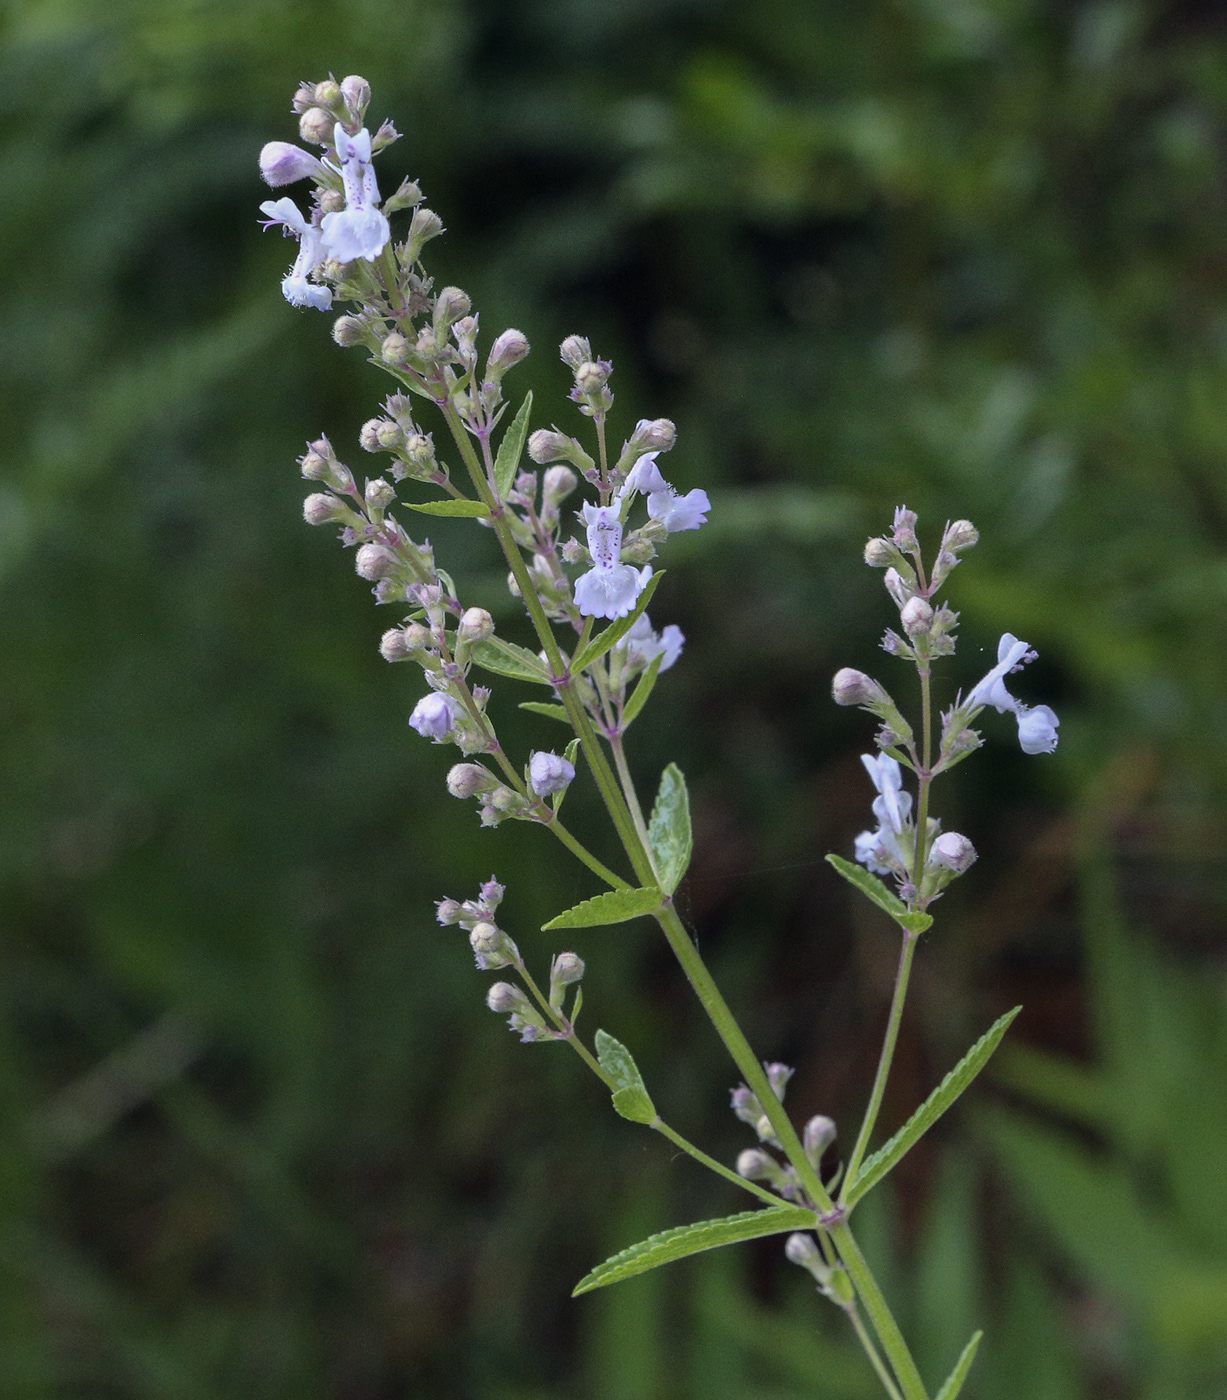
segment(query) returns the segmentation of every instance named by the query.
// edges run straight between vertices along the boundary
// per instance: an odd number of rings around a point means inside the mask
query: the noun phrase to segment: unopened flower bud
[[[440,742],[452,733],[460,713],[460,708],[457,702],[451,697],[438,692],[431,692],[418,701],[407,723],[422,736]]]
[[[808,1120],[803,1131],[803,1146],[807,1156],[813,1165],[817,1166],[828,1146],[835,1141],[837,1130],[835,1122],[825,1115],[817,1115]]]
[[[676,425],[670,420],[662,418],[654,420],[639,420],[627,444],[628,450],[639,455],[649,452],[665,452],[670,450],[676,441]]]
[[[299,114],[316,104],[314,95],[315,84],[304,80],[299,86],[292,101],[292,112]]]
[[[497,1013],[519,1012],[521,1014],[531,1010],[531,1006],[525,993],[513,985],[505,982],[497,982],[488,989],[486,1000],[489,1009]]]
[[[459,621],[458,634],[461,640],[469,642],[481,641],[492,635],[495,629],[493,620],[488,610],[478,607],[473,607],[466,610]]]
[[[784,1097],[786,1086],[795,1073],[795,1069],[782,1063],[769,1063],[765,1067],[768,1080],[777,1097],[782,1101]]]
[[[362,343],[364,336],[364,329],[362,321],[356,317],[348,315],[342,315],[335,320],[332,329],[332,335],[335,342],[342,347],[348,347]]]
[[[932,627],[934,613],[931,605],[923,598],[917,596],[911,598],[903,607],[901,613],[901,621],[905,631],[911,637],[927,635]]]
[[[315,88],[315,102],[322,107],[335,107],[341,100],[341,87],[331,77],[318,83]]]
[[[553,959],[550,976],[551,986],[556,985],[562,986],[577,983],[583,978],[585,971],[585,964],[579,956],[572,952],[562,952]]]
[[[364,423],[359,433],[359,443],[363,450],[372,453],[381,450],[378,434],[380,423],[380,419],[371,419]]]
[[[412,217],[408,240],[411,248],[418,250],[427,242],[443,233],[444,227],[441,219],[435,212],[427,208],[418,207]]]
[[[371,86],[365,79],[357,75],[349,75],[340,83],[340,93],[349,109],[359,121],[363,118],[371,98]]]
[[[862,672],[853,668],[844,668],[835,674],[832,684],[832,696],[836,704],[843,706],[867,706],[881,703],[890,699],[883,687],[876,681]]]
[[[397,662],[407,659],[410,654],[410,649],[406,643],[404,628],[394,628],[384,632],[379,645],[380,654],[387,662]]]
[[[489,804],[497,811],[505,814],[519,810],[524,806],[524,800],[514,790],[506,786],[500,786],[495,788],[489,799]]]
[[[358,548],[355,558],[355,569],[360,576],[373,582],[386,578],[396,570],[398,561],[392,551],[382,545],[371,543]]]
[[[344,503],[334,496],[322,493],[314,493],[305,498],[303,512],[305,523],[317,526],[341,520],[350,514],[348,508]]]
[[[564,790],[575,778],[575,768],[570,761],[551,752],[534,752],[530,758],[529,770],[531,787],[537,796],[543,796]]]
[[[543,498],[547,505],[557,507],[577,488],[578,480],[574,472],[568,466],[552,466],[547,469],[543,478]]]
[[[480,970],[490,970],[508,966],[517,962],[518,950],[506,934],[495,925],[487,921],[480,921],[474,925],[470,933],[469,942]]]
[[[385,451],[394,451],[402,445],[404,439],[404,435],[399,425],[389,419],[381,419],[378,424],[377,433],[378,442]]]
[[[457,901],[450,898],[444,898],[436,903],[437,915],[437,920],[440,925],[447,926],[455,925],[460,920],[462,905]]]
[[[593,356],[590,344],[586,337],[571,335],[566,338],[559,347],[560,359],[573,370],[578,370],[582,364],[592,361]]]
[[[336,119],[329,113],[317,105],[305,111],[300,118],[299,131],[301,139],[326,147],[332,142]]]
[[[808,1268],[813,1260],[821,1258],[821,1253],[813,1236],[809,1233],[795,1232],[789,1235],[785,1243],[785,1255],[790,1262]]]
[[[340,191],[326,188],[319,192],[319,203],[322,214],[342,212],[346,207],[345,195]],[[334,263],[338,268],[342,265],[339,260]],[[329,261],[325,260],[325,268],[327,269]]]
[[[529,341],[522,331],[510,328],[501,333],[495,340],[490,350],[487,362],[487,375],[493,379],[499,379],[512,367],[527,357],[530,351]]]
[[[432,439],[429,435],[413,434],[405,440],[405,454],[411,464],[420,469],[427,469],[433,466],[435,462],[435,452]]]
[[[914,591],[894,566],[886,570],[883,581],[892,598],[901,610],[915,595]]]
[[[979,538],[979,532],[971,522],[966,520],[958,520],[947,526],[943,536],[941,548],[956,554],[975,545]]]
[[[915,512],[911,511],[905,506],[899,506],[894,513],[892,540],[901,551],[912,552],[919,548],[915,530],[918,518]]]
[[[864,562],[874,568],[886,568],[891,564],[894,558],[894,553],[883,538],[874,537],[867,542],[864,552]]]
[[[380,348],[380,355],[384,362],[393,365],[401,365],[407,362],[410,352],[410,346],[405,337],[396,331],[385,337]]]
[[[762,1149],[747,1148],[740,1153],[736,1161],[736,1171],[743,1179],[774,1181],[781,1175],[781,1169],[778,1162]]]
[[[383,511],[396,500],[394,488],[383,478],[377,478],[367,483],[364,494],[367,507],[373,511]]]
[[[482,765],[471,763],[461,763],[453,766],[447,776],[446,782],[449,793],[456,798],[465,799],[493,790],[497,785],[497,780]]]
[[[602,365],[596,362],[589,361],[582,364],[575,370],[575,385],[583,393],[589,395],[596,394],[604,387],[608,380],[608,372]]]
[[[947,832],[937,837],[930,852],[929,861],[933,865],[951,870],[958,874],[965,872],[977,860],[977,853],[971,842],[964,836],[955,832]]]
[[[731,1091],[731,1107],[736,1117],[741,1121],[751,1125],[755,1124],[762,1115],[761,1105],[752,1091],[742,1084]]]
[[[411,651],[420,649],[429,646],[432,640],[430,630],[420,623],[415,622],[404,627],[405,646]]]
[[[276,141],[265,144],[260,153],[259,164],[262,176],[268,185],[277,187],[293,183],[322,171],[322,165],[318,158],[297,146],[285,142]]]
[[[531,459],[538,464],[542,465],[568,457],[571,449],[571,439],[557,430],[539,429],[530,434],[528,445],[528,452]]]
[[[469,315],[471,308],[471,300],[462,289],[449,285],[440,291],[435,301],[433,316],[433,323],[438,333],[445,333],[452,324]]]

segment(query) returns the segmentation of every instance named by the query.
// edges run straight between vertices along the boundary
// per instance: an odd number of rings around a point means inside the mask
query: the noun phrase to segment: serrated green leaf
[[[670,896],[676,889],[688,866],[692,848],[692,835],[687,790],[684,776],[675,764],[670,763],[663,772],[648,828],[649,842],[662,887]]]
[[[860,890],[875,904],[886,912],[902,927],[908,931],[917,934],[925,932],[933,924],[933,918],[929,914],[908,911],[906,905],[877,878],[865,868],[834,854],[828,854],[825,859],[850,883]]]
[[[533,396],[530,390],[514,420],[501,439],[495,461],[494,476],[499,500],[505,500],[512,487],[527,436]]]
[[[628,633],[645,610],[660,580],[666,573],[662,570],[653,575],[641,593],[635,607],[627,616],[615,621],[589,643],[574,659],[571,666],[572,673],[578,676]]]
[[[652,692],[659,674],[664,656],[663,652],[655,657],[641,677],[624,708],[622,716],[622,728],[624,731],[638,715]]]
[[[633,1057],[623,1045],[603,1030],[599,1030],[595,1038],[598,1061],[613,1082],[612,1098],[615,1111],[625,1118],[643,1124],[651,1124],[656,1118],[656,1111]]]
[[[950,1375],[934,1400],[955,1400],[962,1388],[973,1363],[983,1335],[983,1331],[977,1331],[972,1337],[963,1351]]]
[[[662,905],[662,892],[654,886],[645,888],[609,891],[584,901],[559,915],[543,926],[543,931],[611,925],[656,912]]]
[[[970,1085],[987,1063],[1011,1024],[1021,1010],[1020,1005],[999,1018],[971,1048],[897,1133],[878,1151],[865,1160],[842,1198],[849,1209],[887,1174],[919,1139],[952,1105]]]
[[[575,1286],[572,1297],[637,1275],[704,1250],[774,1234],[812,1228],[816,1218],[813,1211],[797,1206],[787,1205],[742,1213],[721,1219],[700,1222],[659,1233],[613,1256],[593,1270]]]
[[[612,1095],[612,1103],[615,1110],[622,1117],[630,1121],[646,1125],[652,1123],[657,1116],[653,1102],[645,1091],[635,1088],[628,1088],[615,1091]]]
[[[569,725],[570,721],[565,708],[561,705],[544,702],[520,702],[517,708],[558,720]]]
[[[473,661],[485,669],[508,677],[547,685],[551,684],[547,669],[536,655],[520,646],[497,637],[490,637],[477,644],[472,653]]]
[[[401,502],[406,507],[417,512],[429,515],[451,517],[479,517],[484,518],[489,516],[489,510],[483,502],[469,499],[447,499],[440,501],[423,503]]]

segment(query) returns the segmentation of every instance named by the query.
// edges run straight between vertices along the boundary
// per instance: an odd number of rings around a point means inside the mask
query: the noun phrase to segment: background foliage
[[[513,6],[452,0],[12,0],[0,20],[3,91],[5,473],[0,484],[0,906],[4,915],[0,1192],[0,1387],[6,1397],[437,1397],[756,1400],[874,1394],[871,1376],[772,1245],[725,1253],[570,1303],[569,1287],[595,1260],[652,1229],[735,1208],[726,1191],[608,1112],[604,1094],[550,1047],[521,1048],[485,1010],[466,948],[432,923],[431,900],[502,874],[511,931],[542,962],[553,945],[530,930],[591,889],[529,830],[482,832],[441,787],[448,756],[405,731],[414,682],[375,653],[382,621],[332,541],[301,526],[294,456],[322,429],[361,470],[355,435],[383,384],[278,295],[286,247],[256,227],[258,146],[292,134],[288,100],[299,78],[361,71],[403,133],[380,179],[413,173],[451,228],[431,267],[474,295],[488,332],[519,324],[539,349],[516,378],[562,424],[565,380],[550,347],[577,329],[615,359],[622,422],[663,412],[680,423],[672,477],[713,492],[713,523],[676,543],[656,621],[680,621],[691,641],[633,738],[646,787],[675,758],[695,793],[698,851],[684,894],[704,948],[762,1053],[798,1064],[791,1107],[851,1124],[872,1067],[894,952],[880,919],[855,907],[820,861],[865,824],[867,721],[829,705],[829,674],[848,663],[896,680],[875,645],[887,608],[858,550],[902,500],[929,526],[970,516],[985,540],[955,578],[965,637],[951,692],[1007,627],[1040,648],[1026,698],[1052,700],[1064,719],[1058,756],[1026,761],[1002,719],[984,755],[959,769],[944,810],[983,853],[927,942],[885,1130],[901,1120],[996,1013],[1026,1003],[995,1081],[901,1172],[893,1201],[866,1204],[864,1229],[934,1382],[976,1324],[991,1328],[973,1394],[986,1400],[1227,1395],[1227,1238],[1223,1225],[1227,1047],[1223,976],[1227,439],[1224,200],[1227,40],[1217,6],[1101,0],[525,0]],[[585,1015],[631,1045],[665,1114],[727,1159],[746,1143],[724,1106],[730,1075],[664,952],[634,924],[574,941],[589,963]],[[440,556],[514,627],[487,541],[439,523]],[[508,682],[495,707],[518,744],[547,743]]]

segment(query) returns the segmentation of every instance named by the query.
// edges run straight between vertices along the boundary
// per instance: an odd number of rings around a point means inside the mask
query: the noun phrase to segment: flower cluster
[[[937,754],[931,753],[928,724],[919,740],[884,686],[864,673],[846,667],[835,675],[832,690],[837,704],[862,707],[879,718],[878,754],[861,758],[877,793],[872,805],[877,827],[856,837],[855,858],[875,874],[894,876],[902,896],[922,908],[940,895],[947,884],[977,859],[971,841],[956,832],[942,832],[940,822],[928,814],[927,794],[932,779],[953,766],[983,742],[971,724],[987,706],[1016,715],[1021,748],[1030,755],[1055,751],[1059,719],[1050,707],[1025,705],[1007,692],[1004,678],[1036,657],[1027,644],[1006,633],[1000,640],[997,664],[943,715]],[[885,587],[899,610],[900,630],[887,629],[881,646],[886,652],[912,662],[919,671],[927,705],[932,662],[954,653],[958,615],[935,598],[965,551],[976,544],[979,534],[968,520],[947,525],[933,567],[927,571],[916,533],[916,514],[901,506],[896,510],[891,534],[869,540],[865,550],[865,562],[884,569]],[[903,786],[904,767],[917,777],[924,820],[913,818],[913,797]]]

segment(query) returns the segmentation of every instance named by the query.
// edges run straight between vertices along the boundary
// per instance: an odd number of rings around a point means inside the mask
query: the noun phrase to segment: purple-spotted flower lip
[[[372,261],[381,253],[391,237],[389,221],[378,208],[379,192],[372,163],[371,135],[365,127],[351,137],[338,122],[334,134],[335,148],[346,199],[346,209],[325,214],[321,226],[324,246],[328,254],[343,263],[361,259]]]

